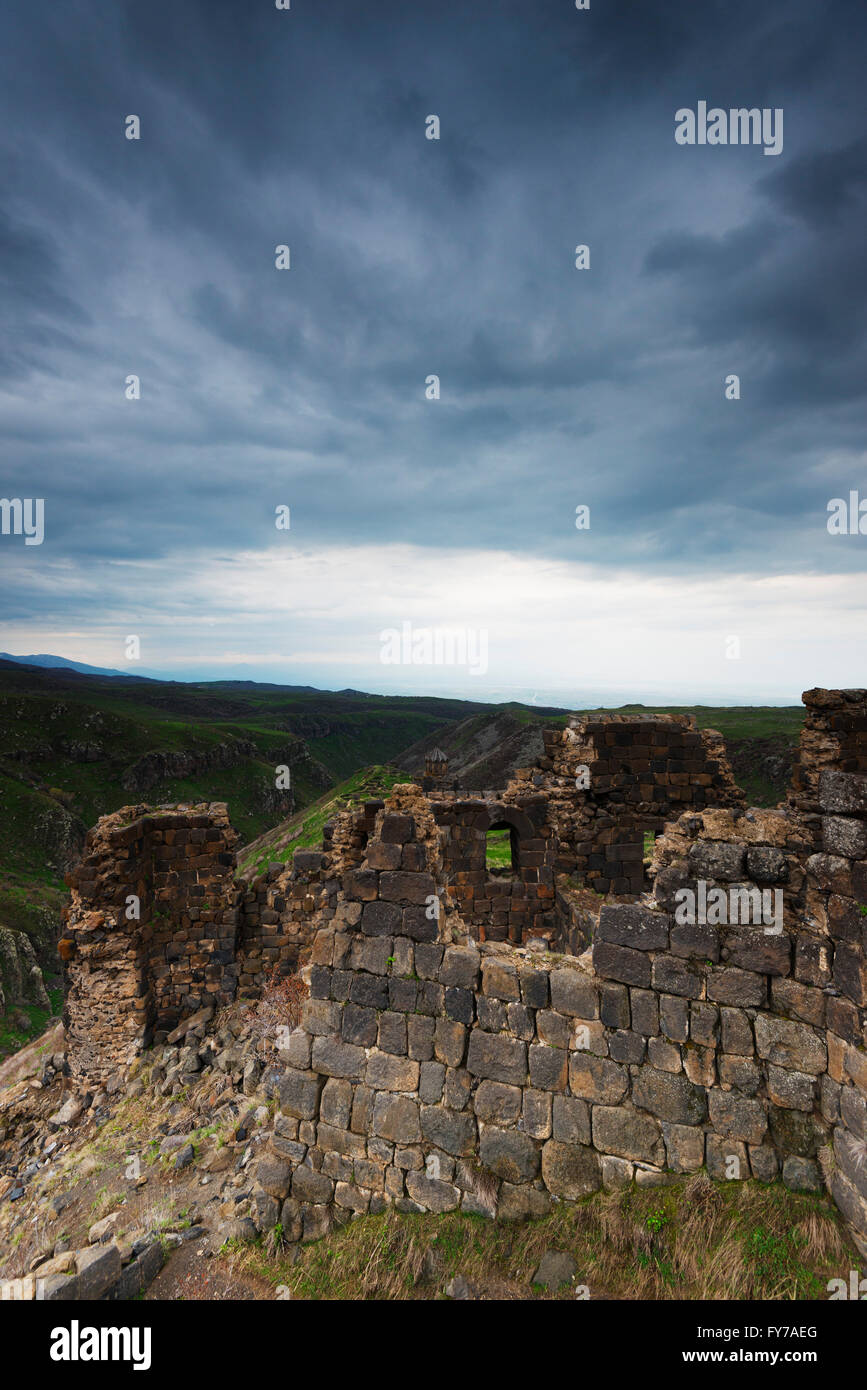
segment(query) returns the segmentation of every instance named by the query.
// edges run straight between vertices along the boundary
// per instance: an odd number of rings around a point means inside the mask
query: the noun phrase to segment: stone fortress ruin
[[[682,716],[575,716],[564,730],[545,731],[545,755],[496,794],[470,798],[447,788],[440,754],[426,768],[425,786],[402,785],[327,824],[321,851],[303,850],[250,883],[235,876],[234,834],[224,804],[170,809],[131,806],[99,821],[73,874],[60,949],[65,969],[68,1061],[77,1086],[97,1084],[205,1007],[258,996],[270,972],[302,971],[309,987],[300,1026],[282,1036],[270,1081],[278,1105],[266,1156],[259,1161],[257,1214],[263,1230],[281,1220],[287,1239],[312,1239],[357,1211],[462,1209],[510,1219],[532,1216],[603,1186],[655,1185],[704,1168],[715,1178],[778,1180],[797,1190],[829,1190],[867,1255],[867,690],[806,692],[806,718],[789,799],[776,810],[749,809],[731,774],[722,738]],[[494,873],[486,868],[486,836],[498,828],[509,830],[511,868]],[[684,912],[686,893],[737,904],[735,912]],[[773,925],[748,910],[774,894],[782,919]],[[651,863],[645,864],[645,835],[655,836]]]

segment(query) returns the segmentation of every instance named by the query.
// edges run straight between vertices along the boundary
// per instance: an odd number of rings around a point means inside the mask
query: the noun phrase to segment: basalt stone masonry
[[[260,1228],[281,1222],[287,1239],[311,1239],[358,1211],[461,1209],[518,1219],[603,1187],[658,1185],[702,1168],[718,1179],[780,1181],[797,1190],[829,1189],[867,1254],[867,798],[865,692],[813,692],[792,797],[777,811],[748,810],[731,776],[720,739],[680,718],[582,719],[545,736],[545,757],[496,796],[470,800],[398,785],[387,800],[336,816],[319,852],[299,851],[292,866],[249,886],[233,881],[221,808],[196,808],[221,841],[216,915],[193,919],[188,898],[178,897],[175,920],[191,964],[157,995],[169,940],[153,945],[153,911],[132,931],[116,912],[132,872],[146,882],[164,823],[150,812],[126,840],[101,822],[75,889],[69,935],[79,939],[69,965],[70,1047],[82,1076],[115,1035],[130,1044],[184,987],[195,999],[257,989],[266,968],[301,961],[309,989],[300,1026],[282,1039],[273,1089],[277,1110],[268,1153],[258,1166]],[[507,825],[513,838],[513,873],[496,892],[484,867],[485,835]],[[235,929],[235,961],[194,967],[196,932],[207,941]],[[568,901],[575,876],[609,894],[586,919]],[[658,832],[649,877],[624,850],[649,828]],[[579,955],[551,953],[564,940],[577,941]],[[87,1037],[91,1020],[102,1030],[97,1045]]]
[[[235,995],[238,971],[236,948],[239,892],[234,883],[236,836],[223,803],[164,811],[136,805],[103,818],[87,837],[82,859],[66,881],[73,891],[58,949],[65,966],[65,1022],[70,1068],[77,1080],[99,1081],[127,1062],[161,1030],[165,1035],[184,1016],[208,1004],[229,1002]]]

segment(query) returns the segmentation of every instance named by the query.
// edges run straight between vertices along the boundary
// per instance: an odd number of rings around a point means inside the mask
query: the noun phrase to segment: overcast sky
[[[583,704],[600,700],[796,700],[808,685],[867,685],[867,536],[828,534],[828,501],[867,489],[865,462],[867,141],[864,92],[867,8],[853,3],[595,0],[582,12],[569,0],[291,0],[291,8],[200,0],[39,5],[13,0],[4,7],[0,76],[2,338],[0,342],[0,496],[45,499],[44,544],[0,535],[0,650],[52,652],[94,664],[187,677],[237,676],[324,686]],[[676,144],[675,111],[707,106],[783,109],[783,147]],[[383,631],[467,628],[486,658],[471,665],[383,664]],[[291,270],[275,268],[276,246],[290,246]],[[576,245],[590,246],[590,269],[575,269]],[[740,376],[740,400],[725,399],[726,376]],[[129,634],[142,640],[138,663],[124,657]],[[140,117],[140,140],[124,138],[127,116]],[[576,506],[590,507],[590,529],[575,529]],[[291,529],[275,528],[278,506],[290,507]],[[129,375],[140,377],[141,399],[125,398]],[[426,399],[425,379],[437,375],[441,399]],[[428,116],[439,117],[440,139],[426,139]]]

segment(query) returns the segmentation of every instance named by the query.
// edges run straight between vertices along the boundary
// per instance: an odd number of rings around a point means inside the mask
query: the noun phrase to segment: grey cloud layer
[[[4,328],[0,365],[3,494],[46,497],[50,552],[86,565],[103,556],[165,559],[200,548],[252,549],[274,543],[273,507],[286,501],[305,545],[397,540],[525,551],[657,571],[863,568],[863,548],[827,537],[825,502],[863,481],[867,147],[862,111],[867,12],[856,4],[599,4],[586,15],[557,3],[293,3],[292,9],[186,2],[58,8],[49,20],[21,2],[7,18],[0,90],[4,196],[0,210]],[[674,110],[698,102],[785,108],[785,151],[775,160],[752,148],[680,148],[673,141]],[[592,531],[578,537],[571,522],[577,502],[592,505]],[[742,401],[723,400],[726,373],[741,374]],[[126,374],[142,376],[142,401],[122,399]],[[291,244],[293,270],[274,270],[274,246]],[[575,243],[591,244],[592,270],[574,270]],[[122,138],[128,112],[142,117],[142,141]],[[443,400],[424,401],[424,378],[440,375]],[[428,112],[442,118],[441,141],[423,139]],[[0,564],[22,566],[21,554],[3,547]]]

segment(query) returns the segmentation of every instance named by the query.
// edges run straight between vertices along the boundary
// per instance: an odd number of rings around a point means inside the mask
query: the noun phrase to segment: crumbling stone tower
[[[230,1002],[237,982],[236,939],[238,894],[233,884],[235,832],[230,825],[224,802],[167,811],[131,806],[103,819],[88,834],[82,859],[66,880],[73,892],[59,947],[65,970],[65,1027],[72,1075],[92,1081],[103,1079],[147,1045],[156,1030],[170,1031],[183,1016],[209,1004]]]

